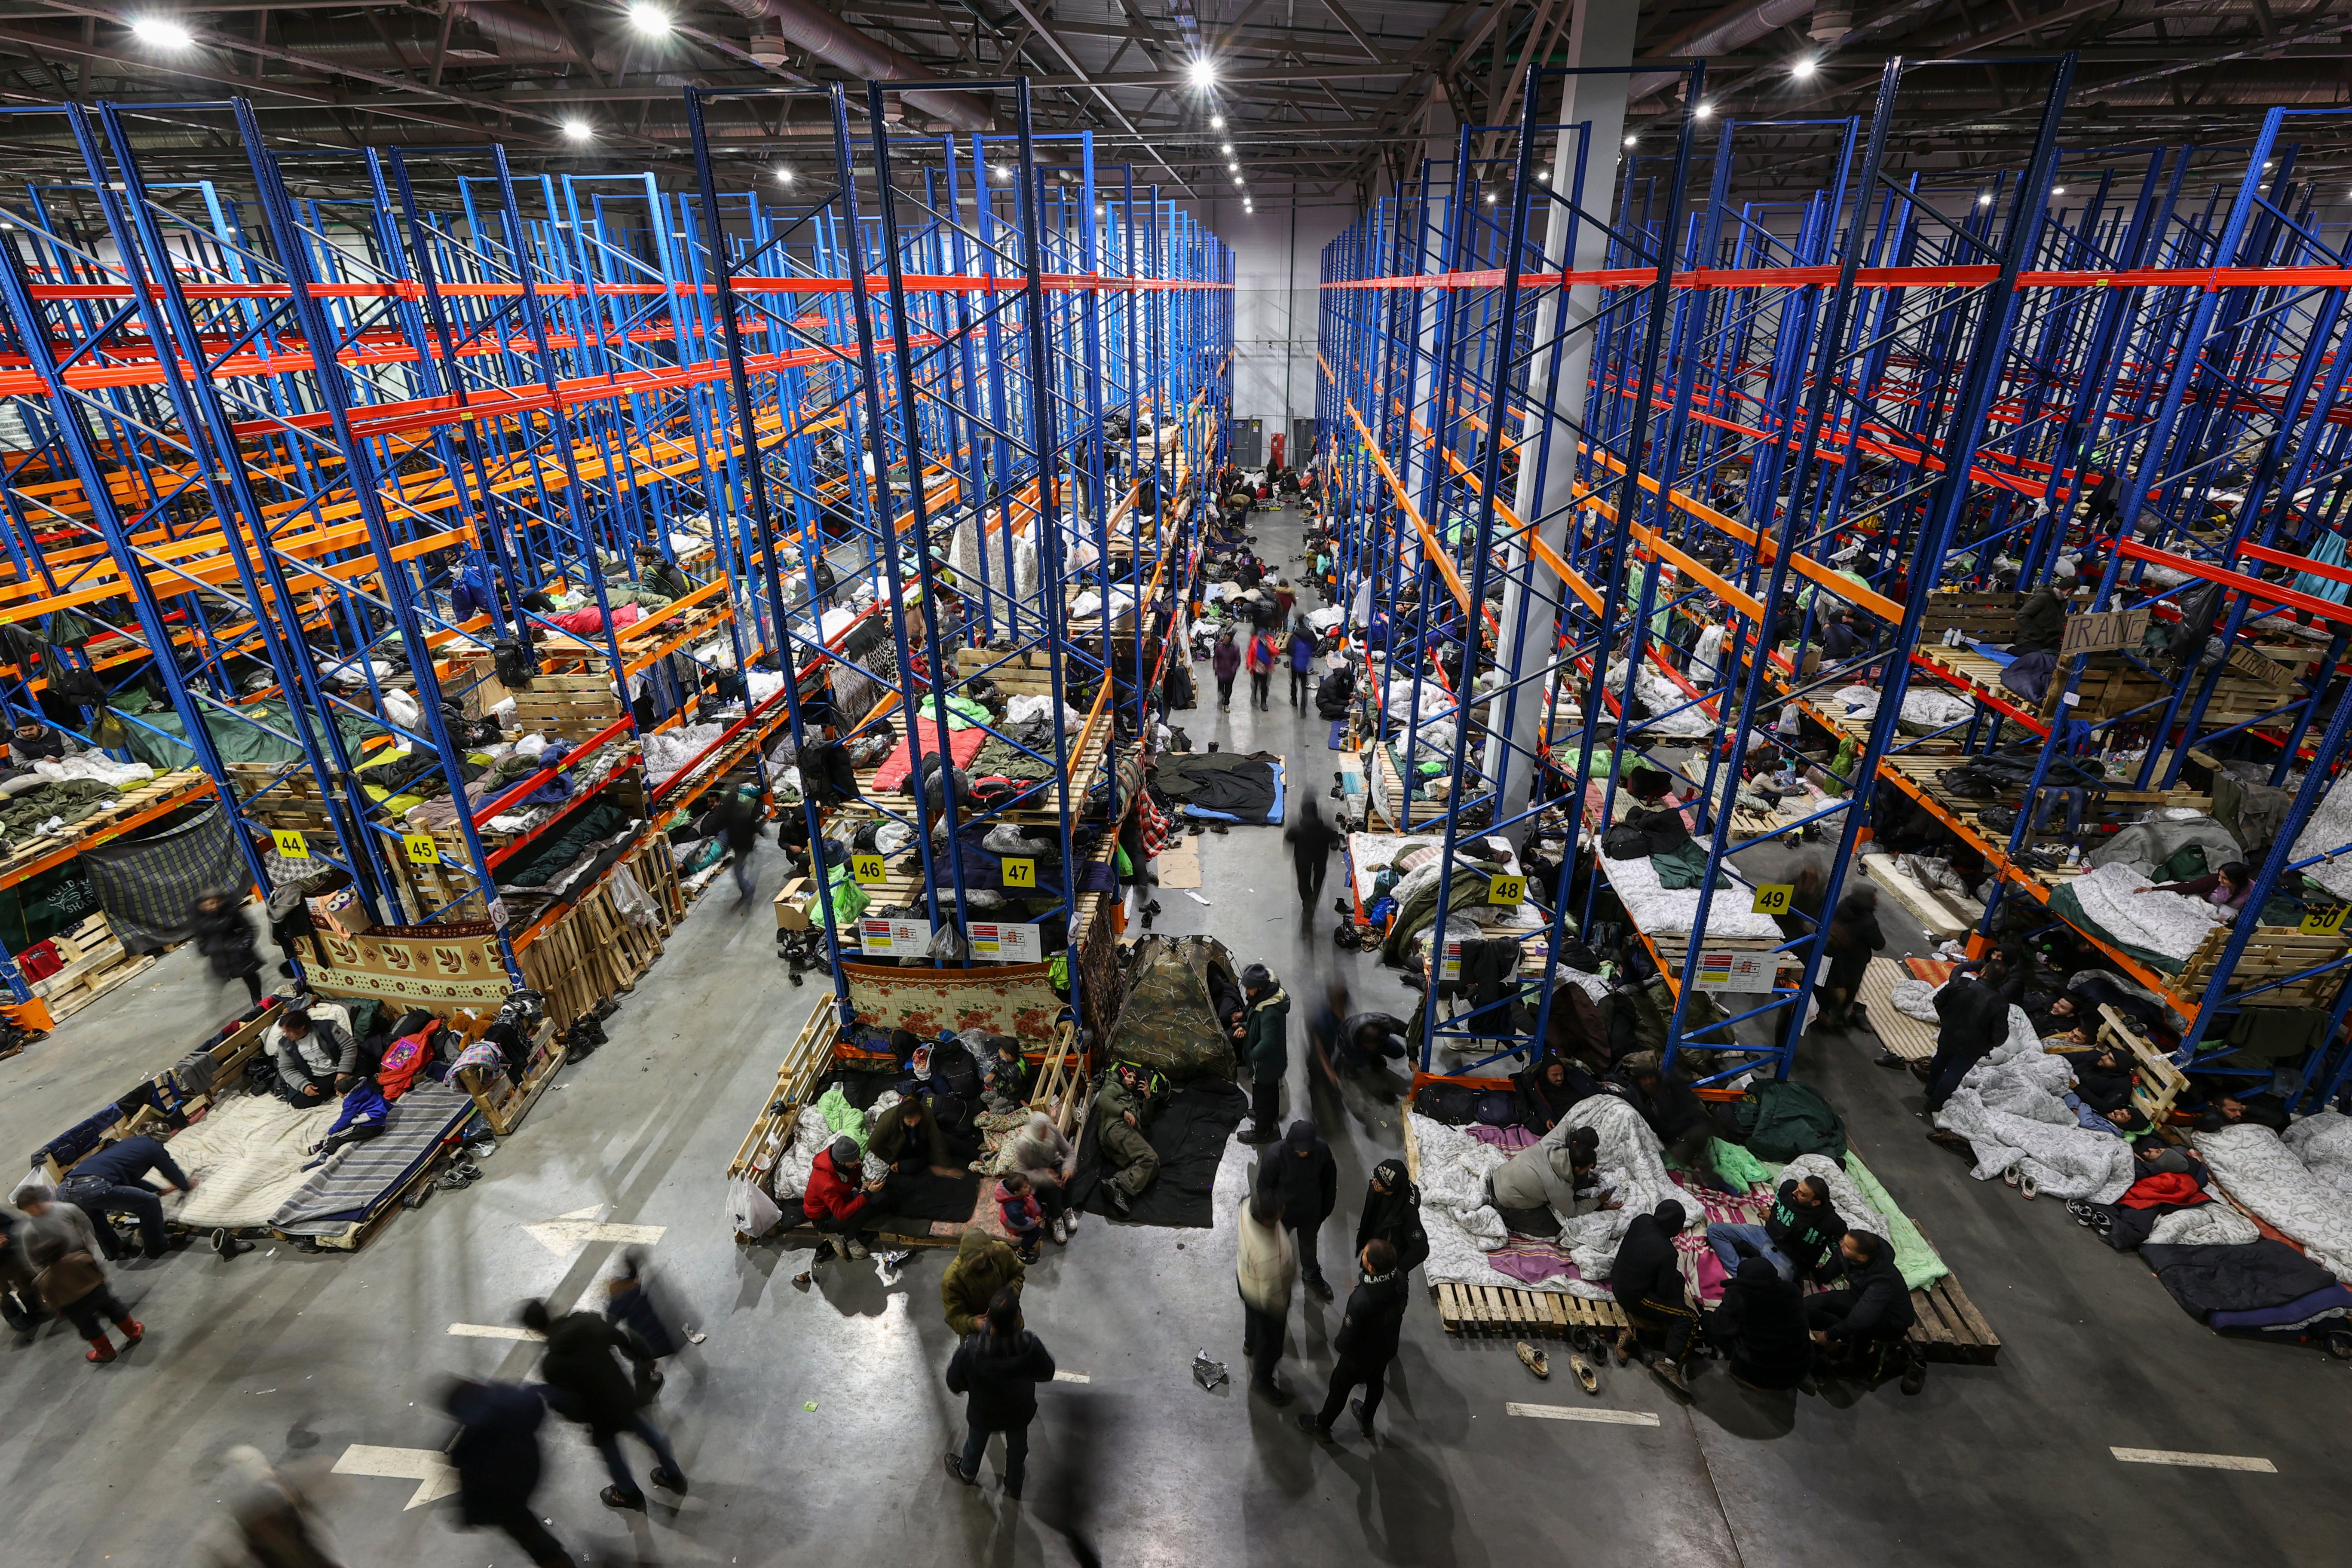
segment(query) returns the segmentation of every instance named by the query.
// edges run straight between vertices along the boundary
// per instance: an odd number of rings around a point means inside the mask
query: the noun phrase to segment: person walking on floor
[[[946,1371],[947,1388],[966,1397],[967,1438],[961,1453],[950,1451],[944,1456],[949,1475],[965,1486],[976,1485],[989,1436],[1002,1432],[1006,1451],[1001,1483],[1005,1496],[1016,1501],[1022,1500],[1029,1426],[1036,1415],[1036,1385],[1055,1377],[1055,1361],[1035,1335],[1023,1326],[1018,1290],[1010,1286],[996,1291],[979,1327],[962,1338]]]
[[[688,1485],[665,1436],[639,1409],[632,1382],[615,1356],[629,1348],[621,1331],[596,1314],[579,1311],[554,1318],[542,1300],[525,1301],[518,1318],[522,1326],[543,1335],[547,1346],[541,1364],[550,1408],[586,1426],[613,1481],[599,1496],[609,1508],[643,1510],[646,1503],[618,1443],[622,1433],[634,1434],[652,1450],[657,1461],[650,1476],[656,1486],[683,1495]]]
[[[1310,796],[1303,800],[1298,819],[1286,829],[1285,838],[1292,852],[1302,909],[1310,914],[1322,893],[1331,851],[1344,841],[1345,836],[1324,820],[1317,801]]]
[[[41,1305],[66,1319],[90,1346],[85,1360],[94,1363],[112,1363],[118,1356],[100,1320],[112,1322],[122,1331],[126,1349],[142,1340],[144,1328],[112,1292],[99,1258],[96,1227],[77,1205],[58,1202],[47,1187],[29,1187],[18,1194],[18,1203],[28,1222],[20,1232]]]
[[[1236,1277],[1244,1312],[1244,1352],[1250,1364],[1250,1388],[1278,1406],[1290,1403],[1293,1396],[1274,1377],[1283,1346],[1288,1309],[1298,1269],[1291,1232],[1286,1229],[1278,1188],[1263,1181],[1244,1201],[1237,1216]]]
[[[1302,706],[1312,695],[1311,688],[1312,669],[1316,655],[1316,639],[1303,616],[1294,622],[1290,635],[1287,650],[1290,677],[1289,687],[1290,703],[1295,708]]]
[[[120,1246],[107,1216],[111,1212],[127,1212],[137,1216],[145,1258],[163,1258],[170,1247],[161,1199],[144,1180],[152,1173],[160,1173],[181,1194],[193,1194],[195,1184],[171,1156],[162,1141],[142,1134],[104,1145],[76,1165],[58,1185],[58,1195],[88,1215],[106,1258],[119,1258]]]
[[[1272,674],[1280,658],[1279,650],[1271,633],[1261,628],[1251,637],[1245,661],[1250,675],[1252,703],[1257,710],[1270,710],[1270,693]]]
[[[1217,686],[1220,710],[1229,710],[1234,684],[1242,664],[1242,655],[1232,631],[1228,630],[1220,635],[1213,654],[1213,670]]]
[[[205,957],[213,975],[218,982],[242,981],[251,1004],[257,1005],[261,999],[260,971],[262,966],[256,932],[238,903],[224,893],[208,893],[197,899],[191,921],[193,939],[199,952]]]
[[[443,1408],[461,1425],[447,1455],[458,1482],[459,1517],[465,1527],[501,1530],[521,1547],[538,1568],[553,1568],[572,1561],[562,1543],[551,1533],[531,1507],[530,1499],[541,1479],[542,1465],[538,1432],[547,1408],[541,1393],[523,1384],[453,1378],[443,1395]]]
[[[1288,1068],[1287,1025],[1289,999],[1264,964],[1246,965],[1241,976],[1244,993],[1244,1017],[1234,1028],[1241,1059],[1252,1077],[1252,1127],[1241,1141],[1255,1143],[1271,1142],[1277,1138],[1281,1088]]]
[[[711,828],[722,837],[733,857],[732,869],[740,904],[753,901],[757,889],[756,859],[764,823],[756,783],[747,781],[728,795],[712,815]]]
[[[1334,1346],[1338,1353],[1325,1403],[1318,1414],[1301,1413],[1297,1419],[1302,1429],[1323,1441],[1332,1440],[1334,1425],[1349,1393],[1360,1384],[1365,1394],[1349,1405],[1365,1437],[1373,1436],[1373,1420],[1383,1394],[1386,1370],[1397,1353],[1402,1324],[1410,1299],[1409,1276],[1390,1242],[1376,1238],[1364,1245],[1359,1255],[1360,1280],[1352,1291]]]
[[[1824,941],[1828,962],[1824,984],[1827,995],[1819,1024],[1833,1028],[1847,1029],[1853,1020],[1860,985],[1865,977],[1872,954],[1885,947],[1885,940],[1876,916],[1876,889],[1863,882],[1840,900]]]

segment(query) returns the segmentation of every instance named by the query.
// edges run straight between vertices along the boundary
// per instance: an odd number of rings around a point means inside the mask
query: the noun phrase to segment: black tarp
[[[2265,1237],[2252,1243],[2233,1246],[2141,1246],[2139,1255],[2182,1308],[2201,1322],[2210,1312],[2255,1310],[2292,1302],[2336,1282],[2328,1270],[2286,1243]]]
[[[1210,1228],[1213,1223],[1213,1189],[1225,1146],[1248,1110],[1247,1095],[1231,1081],[1206,1078],[1174,1093],[1145,1131],[1161,1163],[1152,1185],[1134,1200],[1127,1218],[1131,1223],[1188,1228]],[[1090,1114],[1079,1143],[1076,1173],[1068,1191],[1069,1201],[1084,1210],[1117,1216],[1099,1189],[1102,1163],[1095,1116]]]
[[[1270,753],[1219,752],[1163,754],[1151,767],[1150,784],[1171,801],[1236,817],[1245,823],[1265,824],[1271,814],[1276,798],[1276,758]]]

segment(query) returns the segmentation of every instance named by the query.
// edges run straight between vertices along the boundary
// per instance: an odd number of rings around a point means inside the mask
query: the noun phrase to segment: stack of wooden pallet
[[[562,1029],[632,988],[663,950],[663,939],[684,915],[684,903],[667,839],[657,836],[644,839],[567,910],[522,935],[516,954],[529,984],[545,995],[547,1013]],[[649,923],[638,924],[622,911],[613,894],[614,877],[625,869],[651,897],[656,913]]]
[[[63,966],[30,987],[36,996],[43,1002],[53,1021],[61,1021],[154,964],[156,954],[132,955],[127,952],[102,914],[89,917],[71,931],[50,938]]]

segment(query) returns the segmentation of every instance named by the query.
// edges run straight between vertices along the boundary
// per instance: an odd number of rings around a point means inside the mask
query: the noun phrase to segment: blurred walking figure
[[[622,1255],[622,1272],[607,1283],[609,1295],[604,1317],[620,1331],[635,1372],[635,1391],[639,1405],[650,1404],[665,1383],[661,1362],[679,1352],[684,1338],[679,1318],[647,1268],[643,1252],[632,1247]]]
[[[599,1497],[610,1508],[642,1510],[646,1503],[619,1445],[622,1433],[634,1434],[652,1449],[658,1462],[650,1474],[656,1486],[683,1495],[688,1486],[665,1436],[639,1409],[635,1391],[614,1354],[629,1348],[620,1331],[600,1316],[576,1311],[554,1319],[543,1300],[532,1300],[522,1305],[518,1321],[546,1337],[546,1349],[541,1364],[549,1408],[585,1426],[613,1480]]]
[[[234,1549],[222,1560],[241,1564],[259,1564],[261,1568],[343,1568],[343,1561],[300,1489],[273,1468],[259,1449],[241,1444],[227,1450],[225,1458],[239,1490],[230,1505],[230,1515],[242,1552]]]
[[[522,1384],[453,1378],[443,1396],[443,1406],[462,1428],[447,1454],[458,1479],[460,1517],[466,1527],[499,1529],[521,1546],[539,1568],[551,1568],[572,1561],[532,1509],[530,1500],[542,1474],[538,1432],[545,1413],[545,1402],[537,1391]]]
[[[1002,1474],[1004,1495],[1017,1501],[1022,1498],[1028,1443],[1027,1429],[1036,1414],[1036,1384],[1054,1380],[1056,1363],[1034,1333],[1023,1327],[1018,1289],[1008,1286],[993,1294],[980,1329],[962,1339],[946,1372],[949,1391],[967,1396],[967,1440],[961,1454],[951,1451],[944,1455],[948,1473],[963,1484],[975,1486],[990,1435],[1002,1432],[1005,1440],[1005,1463]]]
[[[1291,848],[1302,909],[1310,915],[1323,890],[1330,852],[1346,840],[1344,835],[1326,822],[1314,797],[1305,798],[1298,818],[1286,831],[1285,837]]]
[[[241,981],[247,989],[250,1003],[257,1005],[262,997],[259,973],[262,966],[256,932],[238,903],[224,893],[207,893],[197,900],[192,920],[194,944],[205,957],[216,982]]]
[[[106,1333],[102,1320],[120,1327],[127,1348],[143,1338],[143,1325],[130,1317],[128,1308],[111,1292],[104,1268],[98,1260],[99,1242],[89,1216],[72,1203],[60,1203],[47,1187],[30,1187],[21,1190],[17,1199],[28,1223],[20,1228],[27,1263],[36,1270],[34,1284],[43,1307],[67,1319],[91,1347],[85,1359],[94,1364],[114,1362],[118,1354]]]

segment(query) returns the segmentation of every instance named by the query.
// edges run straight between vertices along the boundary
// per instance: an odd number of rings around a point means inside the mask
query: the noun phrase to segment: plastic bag
[[[774,1228],[782,1219],[782,1210],[772,1199],[750,1179],[739,1176],[729,1186],[730,1218],[737,1234],[755,1238],[765,1235]]]

